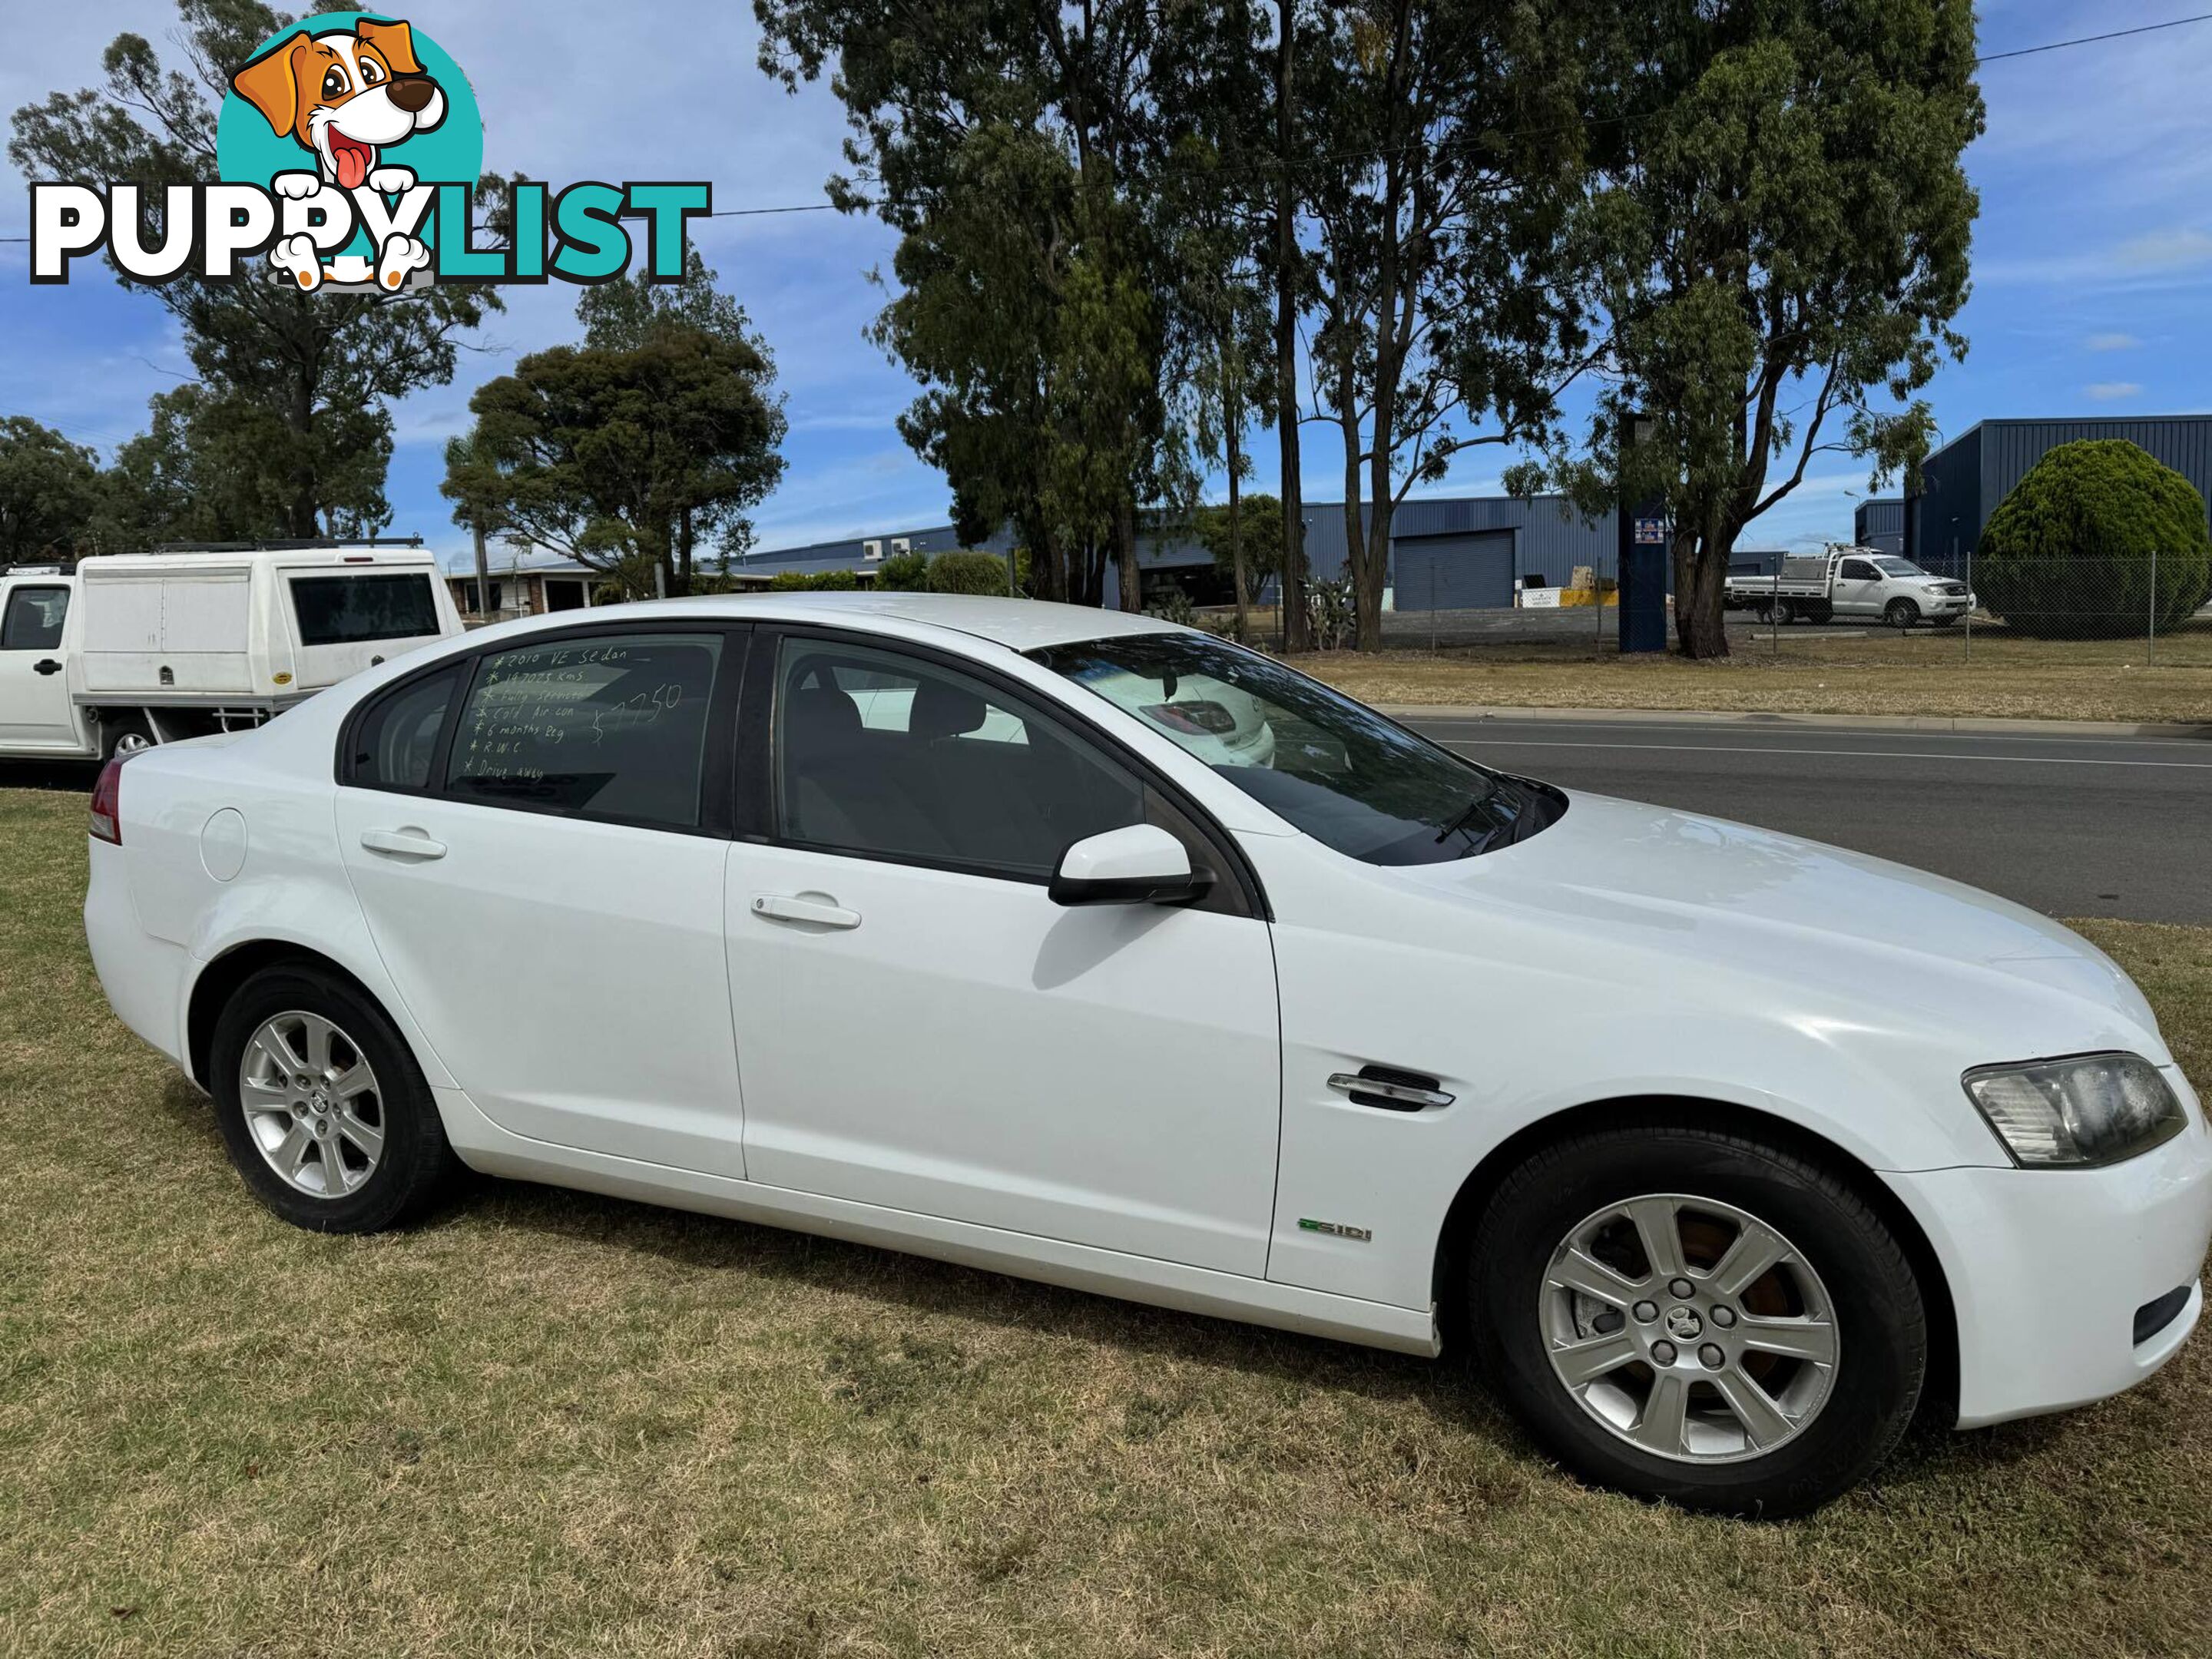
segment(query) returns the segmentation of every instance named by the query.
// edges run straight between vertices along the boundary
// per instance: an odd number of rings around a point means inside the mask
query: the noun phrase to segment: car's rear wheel
[[[1794,607],[1789,599],[1771,599],[1761,602],[1759,611],[1759,621],[1771,626],[1786,625],[1793,617]]]
[[[226,1146],[240,1176],[268,1207],[295,1225],[325,1232],[368,1232],[398,1224],[431,1203],[457,1166],[427,1084],[406,1045],[383,1012],[356,988],[335,975],[304,964],[269,969],[252,975],[234,993],[217,1022],[210,1052],[210,1083]]]
[[[1595,1482],[1700,1509],[1774,1518],[1808,1511],[1852,1486],[1887,1455],[1909,1425],[1925,1376],[1928,1336],[1923,1297],[1904,1249],[1854,1186],[1797,1152],[1752,1138],[1686,1127],[1609,1130],[1576,1136],[1544,1149],[1506,1179],[1486,1211],[1469,1257],[1468,1292],[1474,1330],[1501,1389],[1531,1431],[1576,1474]]]

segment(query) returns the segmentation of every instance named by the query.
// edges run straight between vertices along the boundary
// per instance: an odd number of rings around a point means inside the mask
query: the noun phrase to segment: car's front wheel
[[[404,1222],[430,1203],[457,1167],[427,1084],[405,1043],[380,1008],[345,980],[307,964],[270,968],[246,979],[225,1006],[214,1033],[209,1081],[228,1153],[242,1178],[268,1207],[296,1226],[328,1232],[372,1232]]]
[[[1887,1455],[1911,1420],[1928,1365],[1928,1323],[1918,1282],[1898,1239],[1850,1183],[1797,1152],[1739,1134],[1684,1127],[1612,1129],[1575,1136],[1543,1149],[1504,1181],[1485,1214],[1469,1256],[1468,1291],[1475,1334],[1499,1386],[1530,1431],[1570,1468],[1589,1480],[1699,1509],[1773,1518],[1807,1512],[1851,1486]]]

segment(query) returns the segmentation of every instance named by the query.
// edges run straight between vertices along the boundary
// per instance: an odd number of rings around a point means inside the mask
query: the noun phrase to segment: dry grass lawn
[[[1612,649],[1546,641],[1376,654],[1316,653],[1295,659],[1297,666],[1370,703],[1741,711],[1814,714],[1969,716],[2212,724],[2212,629],[2198,629],[2159,641],[2155,662],[2147,662],[2143,641],[2029,641],[1978,632],[1968,653],[1960,632],[1922,629],[1903,635],[1877,629],[1849,637],[1785,628],[1779,639],[1731,629],[1736,654],[1721,662],[1694,663],[1674,655],[1625,658]]]
[[[856,1248],[539,1188],[477,1182],[419,1231],[361,1241],[295,1232],[256,1207],[227,1168],[205,1103],[109,1017],[82,945],[82,795],[0,790],[0,1650],[10,1655],[635,1655],[664,1658],[921,1654],[1454,1655],[1474,1653],[2044,1655],[2202,1653],[2212,1607],[2212,1341],[2134,1394],[2081,1413],[1972,1436],[1918,1437],[1867,1488],[1804,1523],[1759,1526],[1700,1519],[1581,1489],[1541,1462],[1458,1370],[1129,1306]],[[2212,1075],[2212,932],[2098,923],[2087,929],[2139,974],[2197,1076]]]

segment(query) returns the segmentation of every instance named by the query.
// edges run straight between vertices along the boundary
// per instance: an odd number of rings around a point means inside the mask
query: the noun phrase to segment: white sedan
[[[2065,929],[2011,903],[1869,858],[1713,819],[1565,791],[1471,764],[1265,656],[1159,621],[1036,603],[896,594],[700,599],[550,616],[452,639],[365,673],[252,732],[160,747],[103,773],[94,801],[87,932],[115,1011],[208,1092],[246,1184],[287,1221],[332,1232],[386,1228],[421,1212],[459,1166],[835,1235],[1133,1298],[1426,1355],[1462,1334],[1534,1435],[1584,1477],[1701,1508],[1779,1515],[1817,1505],[1874,1468],[1919,1409],[1966,1428],[2096,1401],[2155,1371],[2197,1324],[2212,1203],[2212,1138],[2143,998],[2111,961]],[[1265,721],[1268,763],[1230,758],[1204,720],[1163,719],[1194,686],[1224,689]]]

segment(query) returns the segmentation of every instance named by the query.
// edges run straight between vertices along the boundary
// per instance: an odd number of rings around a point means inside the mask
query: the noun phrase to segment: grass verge
[[[1972,716],[2148,722],[2212,722],[2212,629],[2160,641],[2160,661],[2147,665],[2141,641],[2047,642],[1977,638],[1966,657],[1956,629],[1902,635],[1875,629],[1856,637],[1784,633],[1777,653],[1755,641],[1736,641],[1736,655],[1717,662],[1692,662],[1674,655],[1624,658],[1615,651],[1554,641],[1443,648],[1441,652],[1328,653],[1295,658],[1296,665],[1368,702],[1881,715]]]
[[[1701,1519],[1581,1489],[1542,1462],[1458,1370],[1143,1309],[866,1249],[543,1188],[477,1182],[419,1231],[360,1241],[295,1232],[257,1208],[228,1169],[205,1103],[109,1016],[82,945],[82,795],[3,791],[0,792],[0,1644],[9,1654],[621,1655],[1249,1654],[1702,1653],[2037,1656],[2199,1652],[2212,1613],[2212,1346],[2203,1339],[2144,1388],[2086,1412],[1973,1436],[1918,1437],[1865,1489],[1804,1523],[1763,1527]],[[2100,922],[2086,930],[2137,974],[2197,1077],[2212,1075],[2212,931]]]

